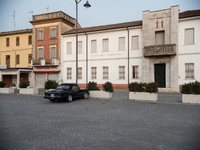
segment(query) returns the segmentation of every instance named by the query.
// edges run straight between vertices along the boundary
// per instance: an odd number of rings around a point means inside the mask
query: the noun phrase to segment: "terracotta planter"
[[[151,101],[157,101],[158,99],[158,94],[156,93],[140,92],[129,92],[129,99],[132,100],[136,100]]]
[[[6,93],[7,94],[14,93],[14,88],[0,88],[0,93]]]
[[[90,97],[95,98],[112,98],[112,93],[111,92],[99,91],[89,91],[90,95]]]
[[[186,103],[195,104],[200,104],[200,95],[190,94],[182,94],[182,103]]]

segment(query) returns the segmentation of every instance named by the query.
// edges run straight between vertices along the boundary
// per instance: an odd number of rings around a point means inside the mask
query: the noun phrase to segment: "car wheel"
[[[73,99],[72,95],[69,95],[67,99],[68,102],[72,102]]]
[[[89,95],[88,93],[84,93],[83,98],[86,99],[90,96]]]

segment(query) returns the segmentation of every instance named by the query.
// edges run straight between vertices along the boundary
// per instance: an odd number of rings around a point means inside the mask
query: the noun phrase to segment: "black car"
[[[59,101],[66,101],[70,102],[74,99],[81,98],[87,99],[89,97],[89,93],[87,89],[80,89],[78,85],[76,84],[63,84],[59,85],[55,90],[48,91],[44,93],[44,98],[48,99],[52,102]]]

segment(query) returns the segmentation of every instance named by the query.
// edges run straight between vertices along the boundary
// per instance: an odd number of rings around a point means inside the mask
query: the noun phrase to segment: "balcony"
[[[160,45],[146,46],[144,48],[144,57],[148,57],[161,56],[167,56],[176,55],[176,44],[168,44],[164,45]]]
[[[51,59],[46,59],[48,60],[40,59],[36,59],[32,60],[31,64],[33,65],[31,66],[53,66],[51,65],[56,66],[60,65],[59,64],[59,59],[53,59],[55,58]]]

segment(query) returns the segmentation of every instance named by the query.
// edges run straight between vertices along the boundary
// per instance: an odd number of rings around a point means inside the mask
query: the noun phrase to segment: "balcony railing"
[[[46,59],[48,60],[40,59],[33,59],[32,62],[32,66],[43,66],[50,65],[54,65],[58,66],[59,64],[59,59]]]
[[[168,44],[164,45],[160,45],[146,46],[144,48],[144,55],[145,57],[160,56],[165,56],[176,55],[176,44]]]

